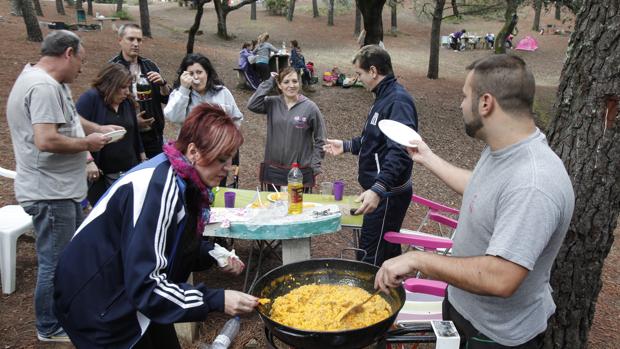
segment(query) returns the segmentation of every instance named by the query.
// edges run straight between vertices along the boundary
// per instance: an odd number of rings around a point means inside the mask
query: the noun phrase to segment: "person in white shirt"
[[[193,108],[198,105],[204,103],[209,103],[215,105],[219,105],[233,120],[238,127],[240,126],[243,116],[237,105],[231,92],[224,85],[214,68],[210,60],[202,54],[196,53],[186,55],[177,71],[178,77],[174,84],[174,89],[164,110],[165,119],[175,123],[183,123]]]
[[[190,113],[193,108],[201,104],[206,103],[218,106],[234,121],[235,125],[239,128],[243,119],[243,115],[237,105],[231,92],[224,85],[214,68],[210,60],[205,56],[199,53],[193,53],[185,56],[177,72],[177,79],[174,84],[174,89],[170,95],[168,102],[164,110],[164,114],[166,119],[174,123],[182,124]],[[233,166],[239,166],[239,155],[238,151],[233,160]],[[220,184],[220,186],[226,186],[226,177]]]

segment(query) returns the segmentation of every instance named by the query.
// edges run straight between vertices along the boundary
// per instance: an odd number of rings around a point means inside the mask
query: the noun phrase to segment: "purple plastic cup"
[[[333,185],[333,189],[334,199],[337,201],[341,201],[343,198],[344,189],[345,183],[342,181],[335,181]]]
[[[234,208],[235,204],[235,192],[225,192],[224,195],[225,207],[228,208]]]

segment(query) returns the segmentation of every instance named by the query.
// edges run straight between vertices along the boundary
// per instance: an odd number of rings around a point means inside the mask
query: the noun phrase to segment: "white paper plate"
[[[117,141],[123,138],[127,131],[123,129],[121,130],[117,130],[106,133],[105,136],[108,136],[112,139],[107,143],[112,143]]]
[[[416,147],[408,143],[412,140],[420,140],[422,139],[417,132],[406,125],[396,121],[390,120],[381,120],[378,124],[380,129],[387,137],[396,142],[406,147]]]

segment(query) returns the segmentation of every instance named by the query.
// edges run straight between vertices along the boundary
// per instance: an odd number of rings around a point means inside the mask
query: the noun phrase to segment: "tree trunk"
[[[312,0],[313,10],[313,18],[315,18],[319,17],[319,12],[317,0]]]
[[[229,12],[227,6],[223,6],[222,1],[222,0],[213,0],[214,8],[216,13],[217,19],[217,34],[221,39],[229,40],[230,38],[227,32],[226,19]],[[223,0],[224,1],[228,0]]]
[[[10,13],[15,16],[22,16],[22,14],[21,5],[19,0],[10,0],[10,6],[11,8]]]
[[[42,42],[43,38],[41,30],[39,26],[38,20],[34,12],[34,9],[31,0],[17,0],[17,3],[22,14],[26,27],[28,40],[35,42]]]
[[[534,18],[532,28],[533,31],[539,31],[540,29],[540,19],[542,7],[542,4],[543,0],[534,0],[535,17]]]
[[[458,8],[457,4],[457,0],[451,0],[451,3],[453,14],[456,18],[461,18]]]
[[[139,0],[140,21],[142,30],[143,36],[147,37],[152,38],[152,36],[150,26],[150,21],[148,5],[148,0]]]
[[[87,0],[87,15],[92,16],[93,16],[93,7],[92,0]]]
[[[508,37],[513,31],[518,21],[517,13],[517,9],[519,4],[519,0],[506,0],[507,4],[505,15],[505,22],[502,28],[496,37],[494,44],[495,53],[500,54],[506,52],[505,42]]]
[[[193,53],[194,44],[195,36],[198,31],[200,27],[201,19],[203,15],[203,7],[206,1],[202,0],[198,0],[194,22],[191,28],[189,29],[188,40],[186,48],[187,54]]]
[[[295,0],[289,0],[289,5],[287,13],[287,19],[288,21],[292,21],[293,19],[295,7]]]
[[[555,4],[555,19],[557,20],[561,20],[561,11],[562,1],[556,1]]]
[[[64,8],[64,6],[62,0],[57,0],[55,1],[56,5],[56,9],[58,14],[62,15],[66,15]]]
[[[237,2],[234,6],[229,6],[227,0],[213,0],[215,10],[218,22],[217,23],[217,35],[222,38],[226,40],[231,40],[236,36],[228,34],[226,21],[229,13],[242,7],[249,4],[255,5],[256,0],[244,0]],[[209,0],[208,1],[204,1],[204,3],[211,1]]]
[[[328,0],[328,23],[327,21],[328,26],[333,26],[334,24],[334,1],[336,0]]]
[[[572,180],[576,197],[574,214],[564,242],[556,259],[550,282],[557,307],[555,315],[550,319],[545,341],[545,348],[586,348],[597,300],[602,285],[601,276],[603,265],[614,241],[614,233],[620,211],[620,121],[618,113],[618,105],[620,97],[620,76],[617,69],[620,64],[620,45],[617,39],[620,35],[620,5],[619,1],[597,0],[585,0],[576,19],[574,31],[571,37],[556,99],[556,114],[550,125],[548,133],[549,143],[563,161]],[[609,343],[611,348],[616,344]]]
[[[42,11],[41,5],[39,0],[32,0],[34,7],[36,15],[39,16],[43,17],[44,15]]]
[[[391,6],[391,34],[395,36],[396,36],[398,30],[397,27],[397,9],[398,3],[395,1],[391,1],[390,8]]]
[[[256,20],[256,2],[253,2],[251,5],[251,10],[250,19],[252,20]]]
[[[83,9],[83,0],[75,0],[75,7],[76,11],[78,9]]]
[[[116,3],[116,11],[117,13],[122,11],[123,5],[123,0],[117,0]]]
[[[359,9],[356,2],[356,10],[354,34],[354,36],[358,37],[361,31],[361,27],[362,17],[361,12]]]
[[[441,28],[441,24],[443,16],[443,12],[446,0],[437,0],[435,6],[433,14],[432,21],[430,44],[430,53],[428,71],[426,76],[430,79],[438,79],[439,67],[440,34]]]
[[[386,0],[355,0],[362,14],[364,27],[366,33],[364,41],[364,45],[374,44],[378,45],[383,39],[382,11]]]

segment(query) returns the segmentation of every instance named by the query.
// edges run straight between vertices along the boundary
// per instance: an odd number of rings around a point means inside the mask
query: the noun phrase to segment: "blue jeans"
[[[54,275],[60,254],[68,243],[83,220],[83,213],[80,203],[72,200],[51,200],[49,201],[39,201],[24,207],[25,211],[32,216],[35,234],[38,265],[37,281],[35,291],[35,310],[37,331],[44,336],[50,335],[57,331],[60,326],[53,312]]]

